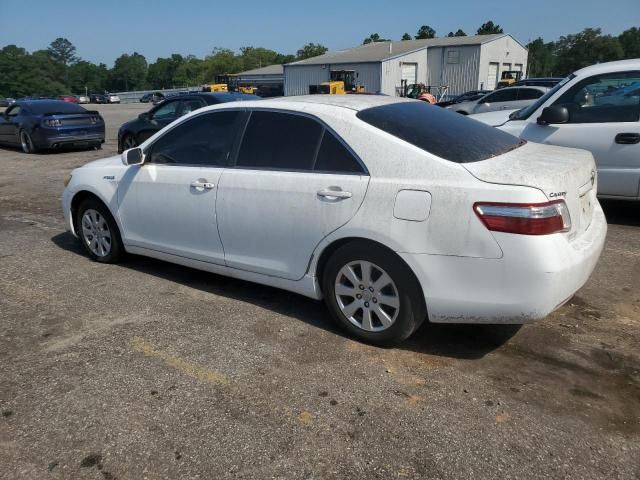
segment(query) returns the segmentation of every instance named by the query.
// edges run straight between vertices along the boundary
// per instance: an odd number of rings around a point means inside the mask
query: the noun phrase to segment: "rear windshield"
[[[75,114],[78,113],[87,113],[87,110],[78,105],[60,100],[61,101],[38,101],[28,102],[28,107],[34,114],[39,115],[50,113]]]
[[[366,122],[413,145],[446,160],[458,163],[467,163],[481,161],[502,154],[518,147],[525,142],[516,137],[495,128],[469,118],[461,114],[421,101],[403,102],[366,109],[358,112],[357,117]]]

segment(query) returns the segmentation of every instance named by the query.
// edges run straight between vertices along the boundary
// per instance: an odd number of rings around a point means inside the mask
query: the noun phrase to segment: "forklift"
[[[497,85],[497,88],[501,88],[509,86],[521,80],[522,76],[522,71],[511,70],[507,71],[502,71],[501,78]]]
[[[355,83],[358,75],[354,70],[335,70],[330,72],[330,81],[321,83],[320,85],[309,85],[309,94],[341,94],[364,93],[365,89],[364,85]]]

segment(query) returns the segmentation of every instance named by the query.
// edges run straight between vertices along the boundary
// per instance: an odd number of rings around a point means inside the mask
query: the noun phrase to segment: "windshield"
[[[509,120],[523,120],[528,118],[542,105],[561,88],[570,81],[577,75],[573,74],[565,78],[556,85],[545,94],[532,104],[509,115]]]

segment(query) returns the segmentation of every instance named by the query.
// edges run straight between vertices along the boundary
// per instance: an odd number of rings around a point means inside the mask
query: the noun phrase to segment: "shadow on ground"
[[[120,267],[151,275],[195,289],[249,303],[301,321],[339,336],[347,337],[331,320],[329,313],[322,302],[318,302],[303,296],[270,287],[218,275],[158,260],[130,254]],[[463,359],[479,359],[504,344],[518,332],[521,326],[489,325],[442,325],[425,323],[412,337],[396,348],[433,355]],[[78,241],[68,232],[51,237],[52,242],[60,248],[83,257],[81,261],[90,261]]]
[[[600,200],[602,206],[609,224],[613,224],[631,226],[640,226],[640,202],[636,201],[608,200]]]

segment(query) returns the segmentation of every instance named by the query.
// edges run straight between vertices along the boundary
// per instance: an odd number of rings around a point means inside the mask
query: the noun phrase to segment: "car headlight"
[[[70,182],[72,178],[72,174],[67,174],[64,179],[64,186],[67,187]]]

